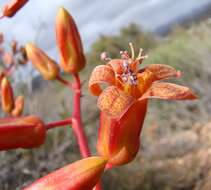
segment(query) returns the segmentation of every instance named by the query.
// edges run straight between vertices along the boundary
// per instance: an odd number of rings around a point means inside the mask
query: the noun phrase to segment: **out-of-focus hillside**
[[[123,29],[119,35],[110,37],[102,36],[98,41],[94,43],[91,50],[87,55],[88,62],[87,69],[82,72],[82,78],[86,81],[84,86],[83,109],[84,122],[93,152],[95,152],[95,146],[98,122],[98,109],[96,105],[96,98],[91,96],[87,89],[87,83],[91,70],[98,64],[104,64],[99,61],[99,56],[102,51],[109,51],[112,58],[119,57],[119,51],[128,47],[128,42],[132,41],[136,48],[141,47],[145,49],[149,56],[144,65],[152,63],[160,63],[172,65],[183,72],[183,78],[176,81],[185,85],[193,88],[199,96],[199,100],[192,102],[175,102],[156,100],[151,100],[150,103],[142,137],[142,144],[140,152],[134,162],[124,167],[116,169],[110,172],[106,172],[104,179],[104,185],[106,190],[112,189],[121,190],[201,190],[210,190],[211,164],[211,131],[210,127],[211,99],[211,90],[210,86],[211,76],[210,57],[211,59],[211,24],[208,21],[195,25],[188,29],[176,28],[172,34],[162,39],[155,39],[152,35],[143,33],[134,25],[130,25],[128,29]],[[22,150],[3,152],[0,153],[0,190],[6,190],[17,189],[37,178],[80,157],[77,148],[75,141],[70,128],[49,131],[48,139],[45,145],[38,149],[30,150]],[[69,92],[55,82],[46,86],[30,95],[27,99],[27,112],[40,115],[45,121],[54,120],[60,117],[64,117],[70,110],[71,105]]]

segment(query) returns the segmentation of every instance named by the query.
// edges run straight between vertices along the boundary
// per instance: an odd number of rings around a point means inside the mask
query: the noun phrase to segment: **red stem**
[[[73,85],[74,85],[74,92],[73,103],[72,126],[74,133],[77,139],[78,144],[80,149],[81,154],[83,158],[88,157],[91,155],[88,145],[88,143],[83,127],[81,119],[81,84],[80,79],[78,74],[74,74],[75,82]]]
[[[83,126],[81,119],[81,84],[80,79],[78,74],[74,74],[75,82],[73,85],[74,92],[73,103],[73,111],[72,118],[73,116],[72,123],[72,127],[78,143],[82,157],[87,157],[91,156],[90,150],[89,150],[87,138],[84,131]],[[102,190],[101,184],[99,181],[93,189],[94,190]]]
[[[84,131],[81,119],[81,82],[78,74],[74,74],[75,82],[73,87],[74,89],[73,105],[73,113],[72,118],[73,116],[72,123],[72,127],[77,139],[77,140],[80,150],[82,157],[85,158],[91,156],[91,155],[88,144],[87,138]],[[99,181],[93,189],[94,190],[102,190],[100,181]]]
[[[66,125],[72,124],[72,118],[70,118],[68,119],[62,120],[48,123],[45,125],[47,130],[48,130],[53,128],[62,127]]]

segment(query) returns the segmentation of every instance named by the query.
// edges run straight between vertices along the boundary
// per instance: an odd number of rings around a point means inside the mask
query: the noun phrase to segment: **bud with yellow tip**
[[[45,176],[36,181],[29,186],[22,190],[40,190],[42,189],[55,190],[61,189],[66,190],[90,190],[93,188],[100,178],[104,170],[107,161],[108,160],[103,157],[96,157],[92,156],[94,157],[90,157],[80,160],[68,165]]]
[[[33,44],[31,43],[30,43],[26,45],[26,51],[28,59],[32,61],[32,63],[35,67],[41,74],[45,80],[52,80],[56,78],[58,76],[59,72],[59,68],[55,61],[53,60],[49,57],[40,49]]]
[[[56,20],[56,34],[57,44],[60,54],[61,67],[62,67],[65,72],[70,73],[77,73],[84,68],[85,64],[85,56],[84,56],[82,44],[79,32],[78,31],[77,27],[72,17],[65,8],[60,8],[57,15]]]

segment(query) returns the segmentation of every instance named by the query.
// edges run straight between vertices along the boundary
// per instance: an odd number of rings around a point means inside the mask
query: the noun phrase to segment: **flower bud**
[[[15,101],[15,104],[14,108],[11,113],[13,117],[14,116],[17,117],[21,115],[23,111],[24,105],[24,97],[22,96],[18,96]]]
[[[3,7],[2,16],[11,17],[15,15],[17,11],[23,7],[27,2],[29,0],[11,0],[10,2]]]
[[[35,116],[25,116],[27,117],[11,118],[6,118],[0,119],[0,150],[5,150],[19,148],[34,148],[39,146],[43,144],[45,140],[46,134],[46,129],[43,122],[37,117]]]
[[[70,73],[76,73],[80,71],[85,65],[85,56],[84,56],[82,44],[79,32],[78,31],[77,27],[72,17],[65,8],[60,8],[57,15],[56,20],[56,34],[57,44],[60,54],[61,67],[62,67],[65,72]]]
[[[39,179],[24,189],[22,190],[40,190],[42,189],[57,190],[61,189],[66,190],[91,190],[95,185],[97,183],[103,172],[107,161],[105,158],[101,157],[89,157],[75,162],[55,171]]]
[[[49,57],[40,49],[34,45],[32,44],[27,44],[26,46],[26,50],[28,59],[32,61],[32,63],[34,66],[41,74],[45,80],[50,80],[54,79],[58,76],[59,72],[59,68],[55,61],[53,60]]]
[[[1,82],[1,96],[2,110],[6,113],[10,113],[14,107],[14,103],[13,90],[10,84],[10,83],[6,77],[4,77]]]

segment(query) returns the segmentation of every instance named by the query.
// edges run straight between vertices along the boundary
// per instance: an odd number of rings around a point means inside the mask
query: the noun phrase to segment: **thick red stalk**
[[[82,125],[81,116],[81,84],[80,79],[78,74],[74,74],[75,82],[73,85],[74,89],[73,106],[72,123],[72,127],[75,135],[77,139],[78,144],[80,149],[81,154],[83,158],[88,157],[91,155],[88,145],[88,142]]]
[[[81,119],[81,85],[80,78],[78,74],[74,74],[75,82],[73,85],[74,93],[73,102],[73,106],[72,123],[72,127],[78,143],[82,157],[87,157],[91,156],[91,153],[89,149],[88,144],[87,138],[84,131]],[[101,184],[99,181],[93,189],[94,190],[102,190]]]

